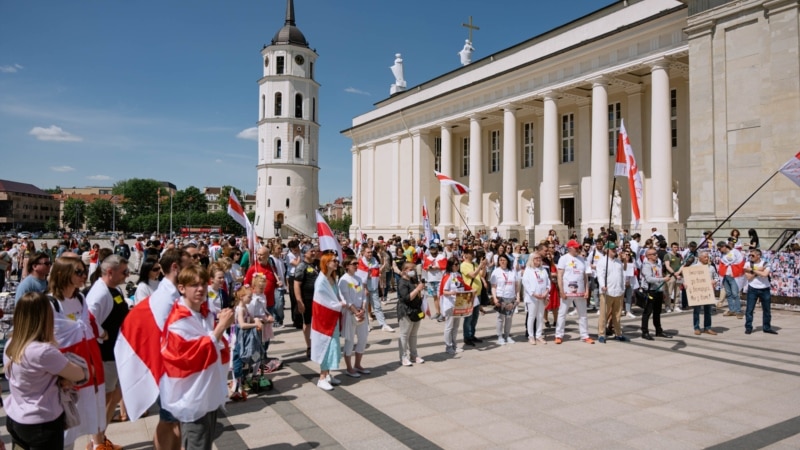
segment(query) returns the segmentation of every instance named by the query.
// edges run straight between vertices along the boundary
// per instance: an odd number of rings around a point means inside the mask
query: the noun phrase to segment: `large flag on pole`
[[[447,185],[450,185],[457,194],[465,194],[470,192],[469,187],[463,184],[458,182],[447,176],[439,172],[434,171],[435,175],[440,182]]]
[[[249,218],[247,217],[241,204],[234,192],[234,190],[230,188],[227,211],[229,216],[230,216],[245,229],[246,235],[248,239],[248,244],[251,255],[254,253],[255,247],[255,237],[254,228],[250,222]]]
[[[423,198],[422,213],[422,220],[423,226],[426,245],[430,246],[433,241],[433,235],[429,216],[425,198]]]
[[[641,217],[639,206],[642,201],[642,180],[628,136],[622,119],[620,126],[620,132],[618,142],[617,154],[615,170],[615,176],[623,176],[628,178],[629,190],[631,198],[632,208],[634,219],[633,227],[638,228]]]
[[[800,152],[798,152],[793,158],[788,161],[781,167],[780,172],[782,173],[800,187]]]
[[[317,233],[319,241],[320,250],[332,250],[336,252],[340,260],[343,261],[343,252],[338,240],[334,235],[331,229],[319,211],[316,211],[317,229]]]

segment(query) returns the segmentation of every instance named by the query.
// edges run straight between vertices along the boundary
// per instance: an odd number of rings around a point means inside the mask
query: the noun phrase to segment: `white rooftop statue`
[[[390,68],[395,78],[395,83],[391,85],[390,94],[395,94],[395,93],[404,91],[406,87],[406,81],[404,80],[403,67],[403,61],[400,53],[397,53],[394,63]]]
[[[473,51],[475,50],[471,43],[470,39],[467,39],[463,48],[458,54],[459,54],[462,66],[466,66],[472,62],[471,56]]]

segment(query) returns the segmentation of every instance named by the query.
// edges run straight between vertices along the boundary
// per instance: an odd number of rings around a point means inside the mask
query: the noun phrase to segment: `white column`
[[[591,178],[592,192],[591,197],[592,205],[591,209],[592,213],[590,225],[598,227],[608,223],[609,207],[609,184],[611,180],[609,173],[609,154],[608,127],[609,129],[607,82],[602,78],[593,80],[592,99],[591,159]]]
[[[391,174],[391,187],[392,199],[398,199],[400,194],[400,141],[399,137],[392,137],[392,164],[389,169]],[[393,201],[391,206],[392,216],[392,227],[396,229],[400,228],[400,223],[399,219],[400,215],[400,201]]]
[[[666,60],[662,59],[652,63],[651,84],[651,123],[650,168],[652,192],[650,198],[652,204],[647,209],[650,213],[648,217],[649,221],[667,224],[674,222],[672,211],[672,158],[671,139],[670,98],[668,64]]]
[[[470,190],[469,197],[469,224],[473,234],[477,232],[479,228],[483,228],[482,211],[483,183],[482,185],[483,171],[482,132],[480,122],[481,118],[474,114],[469,116],[470,122],[470,161],[469,186]]]
[[[540,186],[539,199],[540,210],[539,225],[544,226],[560,225],[559,172],[559,154],[560,156],[557,99],[557,92],[545,93],[544,100],[543,151],[542,158],[542,182]]]
[[[361,198],[359,191],[361,173],[359,159],[360,154],[357,146],[351,147],[352,159],[352,205],[351,209],[352,221],[350,229],[352,230],[351,236],[355,236],[356,230],[361,222],[361,207],[360,202]],[[263,181],[266,185],[266,180]]]
[[[371,145],[367,150],[365,157],[365,169],[363,173],[367,178],[367,184],[368,188],[365,193],[366,200],[364,203],[366,207],[366,227],[371,228],[375,226],[375,211],[376,207],[375,200],[375,191],[374,187],[376,182],[375,163],[375,154],[376,150],[374,145]]]
[[[439,232],[442,237],[446,236],[450,228],[454,226],[452,213],[454,200],[453,191],[451,187],[440,182],[440,217]],[[453,161],[452,146],[452,132],[449,124],[445,124],[440,125],[441,131],[441,173],[449,177],[453,178],[452,159]]]
[[[512,105],[507,105],[503,106],[504,116],[503,151],[503,180],[502,193],[503,199],[502,220],[501,224],[504,228],[505,236],[508,236],[507,232],[509,227],[516,227],[520,226],[518,215],[517,182],[517,170],[520,159],[517,141],[518,131],[517,131],[516,108]]]

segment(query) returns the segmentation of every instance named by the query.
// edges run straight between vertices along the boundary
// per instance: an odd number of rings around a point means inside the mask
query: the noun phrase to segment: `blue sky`
[[[257,143],[242,132],[256,125],[258,110],[258,80],[261,75],[261,49],[283,25],[286,0],[191,1],[165,0],[126,1],[64,0],[21,1],[5,0],[0,1],[0,178],[31,183],[39,187],[104,186],[126,178],[153,178],[172,182],[180,188],[231,185],[253,193],[256,182]],[[611,4],[613,0],[576,0],[561,2],[518,0],[410,0],[395,2],[383,0],[294,0],[297,24],[319,56],[315,77],[321,83],[319,105],[320,135],[320,202],[351,194],[351,141],[338,133],[350,126],[353,117],[373,109],[374,103],[388,97],[394,53],[402,53],[409,88],[459,67],[458,53],[468,33],[461,25],[471,15],[479,30],[474,33],[474,61]]]

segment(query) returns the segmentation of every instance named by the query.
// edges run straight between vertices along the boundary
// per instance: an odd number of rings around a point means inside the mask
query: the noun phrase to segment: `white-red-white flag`
[[[340,301],[329,281],[326,276],[321,275],[316,278],[312,310],[312,318],[310,338],[311,338],[311,360],[317,363],[321,363],[324,359],[327,353],[329,345],[341,345],[337,342],[331,343],[332,337],[340,319],[342,308]]]
[[[97,329],[93,319],[84,304],[82,311],[70,317],[64,314],[63,309],[57,312],[54,307],[54,328],[55,338],[60,351],[72,358],[76,358],[84,361],[88,369],[88,382],[78,386],[79,399],[77,406],[82,422],[76,427],[71,428],[66,431],[66,439],[72,442],[80,436],[102,432],[106,426],[106,419],[104,414],[98,414],[97,404],[103,405],[105,401],[104,388],[104,372],[102,358],[99,346],[96,339]]]
[[[633,217],[634,220],[633,227],[637,228],[640,222],[641,216],[639,206],[642,201],[642,180],[628,136],[622,119],[620,128],[615,169],[615,176],[623,176],[628,178],[629,190],[631,198]]]
[[[788,161],[781,167],[780,172],[782,173],[800,187],[800,152],[798,152],[793,158]]]
[[[195,317],[193,312],[179,300],[173,306],[164,331],[161,354],[163,358],[165,375],[160,384],[160,399],[163,408],[169,411],[181,422],[192,422],[225,404],[228,396],[226,381],[231,352],[227,341],[224,337],[220,338],[219,347],[208,331],[213,329],[213,317],[210,313],[202,322]]]
[[[439,181],[443,184],[450,185],[457,194],[465,194],[470,192],[469,187],[463,184],[458,182],[447,176],[439,172],[434,171],[435,175]]]
[[[161,326],[155,317],[155,313],[151,307],[151,297],[147,297],[131,309],[122,325],[114,350],[121,390],[123,395],[126,399],[126,407],[129,418],[134,421],[150,408],[159,395],[159,384],[164,372],[162,358],[160,352],[161,347],[162,327],[166,321],[166,317],[162,318]],[[169,303],[170,309],[173,303]]]
[[[430,246],[433,240],[433,235],[427,206],[425,197],[423,198],[422,211],[422,222],[424,231],[424,235],[425,241],[427,246]]]
[[[316,211],[317,227],[317,232],[320,250],[332,250],[336,252],[340,261],[343,261],[343,252],[340,244],[338,240],[334,235],[331,229],[319,211]]]

